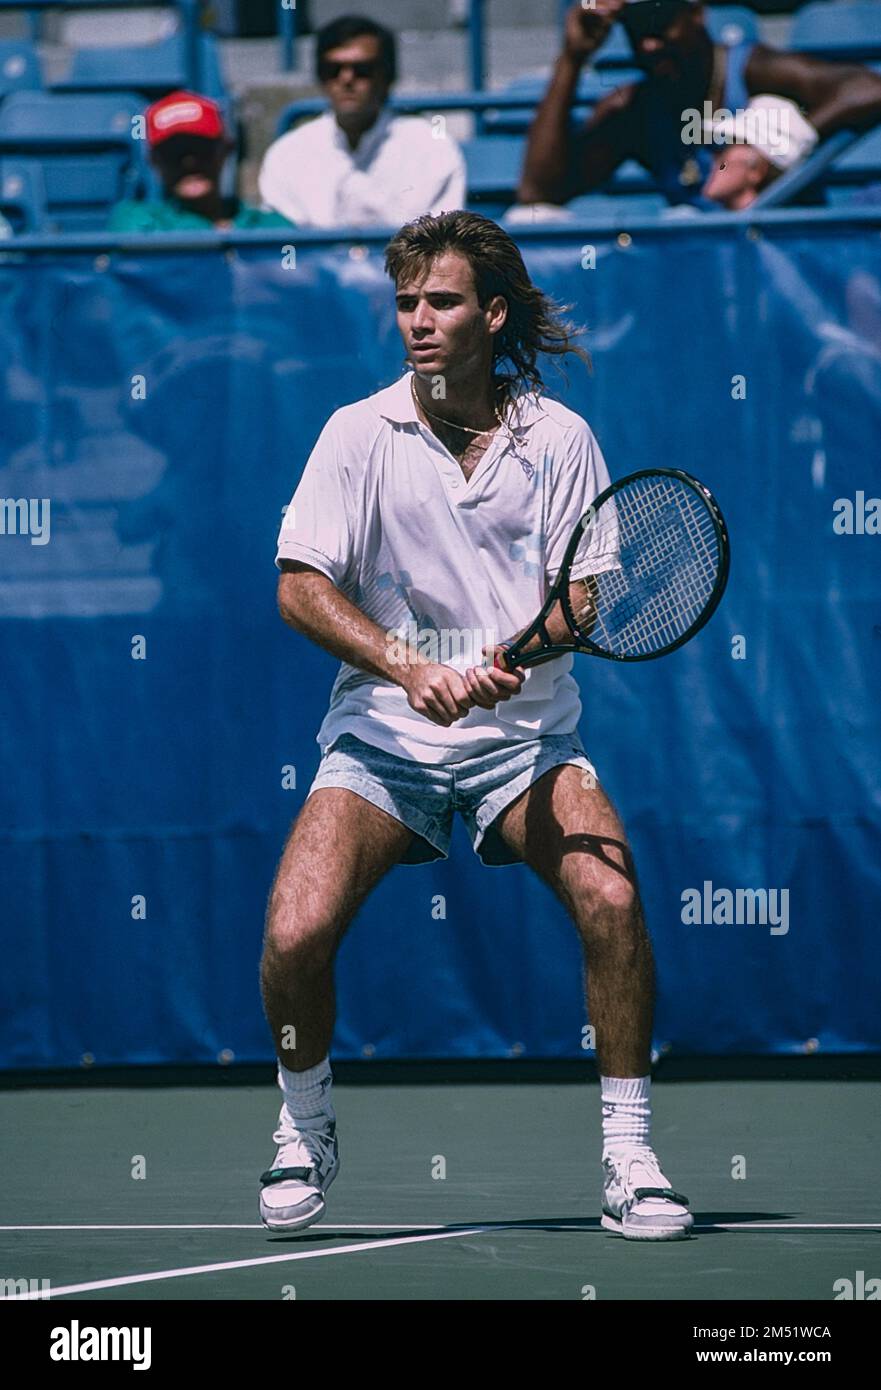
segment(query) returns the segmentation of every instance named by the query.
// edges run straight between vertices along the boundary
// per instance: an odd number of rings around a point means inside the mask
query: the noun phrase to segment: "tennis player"
[[[333,963],[346,928],[372,889],[393,866],[447,857],[454,811],[463,815],[474,849],[486,865],[527,864],[551,887],[572,917],[585,953],[587,1002],[601,1077],[604,1182],[602,1225],[633,1240],[684,1238],[693,1224],[685,1198],[673,1191],[650,1145],[650,1061],[654,968],[626,834],[585,753],[577,728],[581,707],[570,654],[512,673],[483,664],[497,643],[526,629],[559,570],[567,539],[609,478],[602,454],[588,423],[544,392],[538,356],[586,355],[558,308],[531,282],[517,246],[496,223],[458,211],[422,217],[400,229],[386,250],[386,268],[395,285],[398,323],[411,371],[378,393],[334,412],[317,441],[285,516],[278,541],[279,609],[286,623],[342,660],[318,739],[322,755],[317,775],[287,841],[270,896],[261,973],[263,1000],[277,1050],[282,1100],[273,1166],[261,1175],[260,1213],[270,1231],[305,1228],[320,1217],[339,1163],[329,1053],[334,1023]]]

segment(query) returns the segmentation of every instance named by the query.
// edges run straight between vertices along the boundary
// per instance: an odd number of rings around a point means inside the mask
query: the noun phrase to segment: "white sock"
[[[650,1095],[651,1077],[623,1078],[601,1076],[602,1121],[603,1135],[603,1157],[639,1146],[650,1146],[651,1106]]]
[[[278,1061],[278,1084],[283,1092],[287,1109],[293,1120],[314,1118],[326,1115],[333,1117],[334,1113],[331,1097],[332,1073],[328,1056],[313,1067],[301,1072],[293,1072]]]

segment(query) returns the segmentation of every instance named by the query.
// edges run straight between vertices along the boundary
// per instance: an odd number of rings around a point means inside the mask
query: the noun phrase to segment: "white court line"
[[[0,1225],[0,1231],[66,1231],[70,1232],[185,1231],[244,1230],[265,1231],[261,1222],[252,1223],[204,1224],[38,1224]],[[745,1221],[741,1222],[696,1224],[693,1230],[868,1230],[881,1229],[881,1221],[849,1223],[845,1222],[811,1223]],[[437,1231],[439,1223],[338,1223],[326,1222],[312,1227],[312,1232],[359,1231]],[[585,1232],[600,1231],[600,1227],[578,1226],[571,1223],[533,1222],[524,1220],[479,1228],[490,1229],[568,1230]]]
[[[596,1231],[603,1235],[601,1228],[571,1226],[548,1222],[531,1225],[519,1222],[512,1225],[494,1224],[460,1228],[435,1234],[408,1236],[316,1250],[222,1262],[94,1281],[52,1288],[49,1294],[50,1298],[73,1294],[217,1272],[340,1255],[404,1245],[412,1245],[505,1230],[541,1230]],[[845,1230],[881,1229],[881,1223],[735,1223],[696,1224],[694,1230]],[[128,1230],[135,1229],[162,1230],[168,1227],[83,1227],[21,1226],[0,1229],[41,1230],[69,1229],[74,1230],[105,1229]],[[45,1298],[43,1292],[0,1296],[0,1301],[31,1301]],[[327,1226],[326,1230],[359,1229],[363,1227]],[[170,1229],[218,1229],[218,1227],[192,1227]],[[254,1229],[249,1226],[236,1226],[231,1229]],[[311,1228],[315,1234],[323,1228],[319,1226]]]
[[[224,1230],[265,1230],[261,1222],[233,1224],[78,1224],[61,1225],[43,1224],[19,1225],[0,1225],[0,1231],[164,1231],[187,1230],[201,1231]],[[329,1230],[370,1230],[437,1231],[439,1223],[423,1223],[416,1225],[408,1223],[354,1223],[346,1225],[327,1223],[322,1229]]]
[[[477,1226],[436,1234],[404,1237],[311,1251],[300,1251],[291,1254],[266,1256],[244,1260],[231,1261],[93,1281],[49,1289],[49,1299],[60,1296],[223,1271],[355,1253],[394,1246],[453,1239],[500,1229],[496,1226]],[[44,1294],[35,1292],[10,1295],[0,1301],[29,1301],[46,1298]]]
[[[784,1230],[865,1230],[881,1229],[881,1221],[854,1223],[840,1222],[818,1223],[769,1223],[748,1221],[744,1222],[720,1223],[710,1223],[706,1225],[695,1225],[694,1230]]]

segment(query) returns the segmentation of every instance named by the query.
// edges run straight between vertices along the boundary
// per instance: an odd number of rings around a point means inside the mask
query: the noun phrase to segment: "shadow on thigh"
[[[549,770],[503,811],[494,824],[507,845],[559,894],[571,911],[583,901],[585,896],[621,900],[622,906],[632,899],[636,889],[635,865],[622,823],[602,788],[584,785],[584,770],[568,763]]]

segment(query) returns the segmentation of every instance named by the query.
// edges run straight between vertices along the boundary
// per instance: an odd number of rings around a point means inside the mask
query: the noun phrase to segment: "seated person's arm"
[[[601,186],[625,159],[638,156],[635,132],[636,121],[633,99],[637,84],[631,84],[614,91],[598,103],[587,123],[579,130],[572,130],[568,107],[561,122],[546,98],[539,110],[530,132],[518,196],[520,202],[563,202]]]
[[[583,162],[576,168],[571,113],[583,67],[604,43],[626,0],[594,0],[591,5],[574,4],[566,14],[563,48],[555,64],[550,84],[530,129],[518,196],[520,203],[550,202],[561,203],[604,180],[625,156],[617,153],[616,132],[614,128],[606,130],[592,142],[587,159],[587,183],[581,177]],[[613,93],[595,110],[591,127],[605,123],[607,102],[619,94]]]
[[[753,93],[773,93],[788,97],[800,105],[822,139],[840,128],[869,129],[881,120],[881,76],[860,65],[826,62],[798,53],[784,53],[758,45],[750,56],[745,73],[748,88]]]

